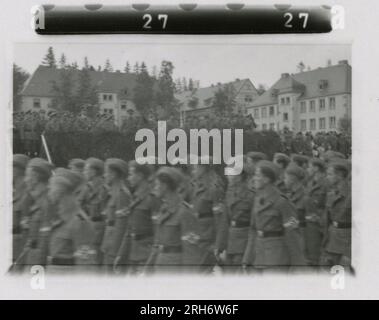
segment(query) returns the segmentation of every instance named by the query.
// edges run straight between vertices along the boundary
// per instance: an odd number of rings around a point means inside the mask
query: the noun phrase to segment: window
[[[113,100],[113,95],[109,94],[111,95],[108,95],[108,100],[111,101]]]
[[[275,123],[270,123],[270,130],[275,130]]]
[[[315,102],[316,101],[312,100],[310,102],[310,110],[308,111],[313,112],[317,111],[315,109]]]
[[[33,101],[33,107],[36,108],[40,108],[41,106],[41,102],[39,98],[34,98]]]
[[[275,110],[274,106],[270,106],[269,109],[269,116],[271,117],[275,115]]]
[[[126,104],[122,104],[121,106],[121,110],[126,110]]]
[[[266,130],[267,128],[267,124],[262,124],[262,130]]]
[[[109,109],[109,113],[112,114],[113,114],[114,109],[113,111],[113,109]]]
[[[254,118],[259,118],[259,110],[260,109],[256,108],[254,110]]]
[[[284,122],[288,122],[288,113],[283,113],[283,120]]]
[[[335,110],[335,106],[336,100],[335,102],[335,97],[330,97],[329,100],[329,109],[331,110]]]
[[[319,102],[319,111],[322,112],[320,111],[325,111],[325,99],[320,99]]]
[[[285,98],[281,98],[280,102],[281,100],[281,104],[285,104]]]
[[[103,101],[112,101],[113,99],[113,95],[111,94],[103,94]]]
[[[322,130],[326,128],[326,123],[325,118],[319,118],[319,129]]]
[[[328,85],[328,81],[326,80],[320,80],[319,83],[319,89],[322,90],[326,89]]]
[[[286,104],[290,104],[290,97],[286,97]]]
[[[301,131],[306,131],[307,130],[306,125],[306,120],[301,120],[301,124],[300,122],[301,127]]]
[[[330,117],[329,120],[329,128],[331,129],[335,129],[336,127],[336,118],[334,117]]]
[[[266,118],[267,116],[267,108],[265,107],[263,107],[261,111],[262,117],[262,118]]]
[[[310,119],[310,130],[315,130],[316,128],[316,120],[314,119]]]
[[[306,113],[306,102],[304,101],[303,100],[300,104],[300,113]]]
[[[244,100],[246,101],[244,102],[252,102],[253,100],[251,95],[246,95]]]
[[[105,94],[103,94],[103,101],[106,101],[108,96]]]

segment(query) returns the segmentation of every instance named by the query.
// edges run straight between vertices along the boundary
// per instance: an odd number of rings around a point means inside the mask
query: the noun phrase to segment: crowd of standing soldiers
[[[160,272],[209,274],[217,270],[227,273],[259,273],[273,270],[290,271],[299,268],[321,269],[336,265],[351,266],[351,163],[340,152],[328,151],[315,157],[277,153],[270,162],[265,154],[252,151],[243,156],[243,168],[229,168],[229,175],[223,176],[209,158],[200,158],[197,165],[180,164],[168,166],[141,164],[134,160],[128,163],[121,159],[72,159],[66,168],[54,168],[52,164],[41,158],[30,158],[22,153],[13,156],[13,270],[22,272],[34,265],[46,266],[49,273],[82,272],[100,272],[106,274],[142,274]]]

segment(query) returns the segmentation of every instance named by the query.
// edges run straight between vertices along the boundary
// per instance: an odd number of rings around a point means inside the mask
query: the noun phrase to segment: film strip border
[[[181,4],[177,5],[162,5],[134,4],[122,6],[111,6],[98,4],[79,6],[43,5],[32,8],[32,26],[38,34],[164,34],[277,34],[300,33],[325,33],[330,32],[334,29],[343,28],[344,20],[344,12],[341,6],[332,7],[324,5],[320,6],[264,5],[248,5],[233,3],[235,4],[215,5]]]

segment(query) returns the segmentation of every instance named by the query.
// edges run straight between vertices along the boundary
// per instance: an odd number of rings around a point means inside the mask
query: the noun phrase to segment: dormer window
[[[326,89],[328,86],[328,81],[326,80],[320,80],[319,83],[319,89],[322,90]]]

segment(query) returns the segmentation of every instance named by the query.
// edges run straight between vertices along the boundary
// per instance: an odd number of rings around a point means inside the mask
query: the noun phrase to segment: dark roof
[[[300,100],[345,93],[351,93],[351,66],[344,62],[339,63],[339,64],[327,67],[312,70],[290,75],[288,74],[283,74],[280,79],[263,94],[252,103],[252,107],[273,104],[277,104],[278,99],[277,95],[282,93],[297,92],[301,93],[298,99]],[[322,90],[319,89],[320,80],[326,80],[328,84],[326,88]]]
[[[92,85],[97,87],[99,92],[111,93],[115,93],[119,94],[121,98],[131,98],[136,81],[136,74],[128,74],[120,72],[94,71],[89,70]],[[49,97],[53,97],[54,95],[52,88],[54,82],[59,82],[61,69],[50,67],[40,65],[28,80],[25,85],[21,95],[26,96]],[[81,70],[72,70],[74,72],[74,76],[77,80]],[[127,90],[125,95],[125,89]]]
[[[244,85],[248,82],[253,86],[254,90],[256,90],[250,79],[246,78],[246,79],[237,80],[230,82],[202,88],[197,89],[193,92],[189,91],[186,91],[176,95],[176,97],[179,101],[183,103],[182,111],[192,110],[191,111],[195,109],[189,107],[187,103],[189,99],[196,97],[199,100],[198,105],[195,110],[198,109],[204,109],[210,106],[203,102],[209,100],[207,99],[212,99],[219,88],[222,88],[227,85],[233,85],[236,95],[237,95]]]

